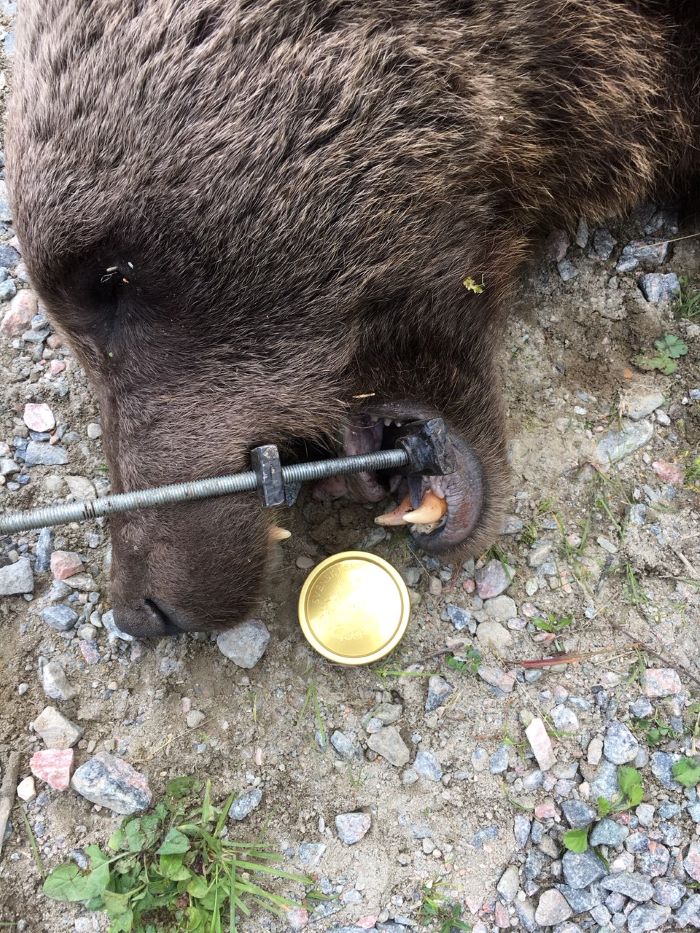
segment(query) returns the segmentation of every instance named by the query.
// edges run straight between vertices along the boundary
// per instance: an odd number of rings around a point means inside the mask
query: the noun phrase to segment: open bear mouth
[[[377,503],[391,496],[399,503],[375,519],[378,525],[393,527],[408,527],[416,543],[426,551],[441,553],[465,543],[477,528],[486,497],[484,475],[477,455],[460,435],[447,423],[448,441],[452,447],[456,468],[454,472],[443,476],[405,476],[388,472],[355,474],[344,478],[334,478],[319,488],[316,494],[326,498],[347,495],[358,501]],[[388,404],[360,410],[344,433],[343,445],[346,456],[394,448],[399,428],[410,422],[436,417],[436,413],[408,404]]]

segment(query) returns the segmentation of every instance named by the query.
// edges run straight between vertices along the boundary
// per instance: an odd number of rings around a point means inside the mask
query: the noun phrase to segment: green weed
[[[236,795],[232,793],[220,808],[211,802],[211,781],[203,783],[192,777],[181,777],[168,782],[164,799],[150,812],[140,817],[127,817],[108,841],[105,852],[97,844],[85,847],[91,865],[87,873],[71,862],[60,866],[50,873],[43,885],[44,894],[58,901],[83,903],[89,911],[106,911],[113,933],[236,933],[239,918],[250,916],[254,904],[282,917],[294,902],[269,890],[264,882],[273,877],[309,886],[311,879],[291,874],[278,867],[282,856],[266,851],[260,844],[235,841],[227,837],[227,815]]]
[[[654,343],[656,354],[652,356],[639,355],[632,360],[638,368],[645,370],[657,370],[666,375],[670,375],[676,372],[679,366],[676,360],[688,353],[688,346],[684,341],[673,335],[666,334]]]
[[[472,929],[471,925],[461,919],[463,910],[461,906],[444,895],[439,890],[440,882],[427,882],[422,889],[422,899],[418,917],[422,927],[431,924],[437,924],[437,930],[441,933],[467,933]]]

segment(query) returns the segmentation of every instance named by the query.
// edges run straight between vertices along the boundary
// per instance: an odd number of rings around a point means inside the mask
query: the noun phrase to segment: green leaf
[[[205,879],[200,876],[193,876],[187,885],[187,893],[194,898],[199,899],[206,897],[209,891],[209,886],[205,880]]]
[[[178,854],[164,854],[160,856],[159,867],[159,871],[163,878],[172,881],[179,881],[188,880],[192,873],[182,863],[182,855]]]
[[[601,796],[597,798],[597,805],[598,813],[600,818],[604,818],[609,815],[613,808],[612,802]]]
[[[45,880],[42,890],[47,896],[59,901],[77,902],[86,901],[102,895],[110,880],[109,864],[105,863],[87,874],[83,874],[77,865],[71,864],[62,865],[55,869]]]
[[[85,847],[85,853],[89,856],[91,867],[94,869],[103,864],[108,863],[108,858],[96,844],[91,844]]]
[[[660,353],[665,354],[675,359],[688,354],[688,346],[683,340],[675,336],[667,334],[659,340],[655,341],[655,346]]]
[[[585,852],[588,848],[588,828],[568,830],[563,837],[564,846],[569,850],[576,853],[580,853]]]
[[[121,914],[111,917],[111,924],[109,929],[109,933],[130,933],[133,929],[134,914],[132,910],[129,908]]]
[[[166,786],[165,792],[167,796],[176,799],[180,799],[186,796],[193,791],[199,784],[198,779],[193,776],[184,776],[170,780]]]
[[[620,790],[625,796],[629,797],[631,792],[636,788],[641,786],[641,775],[635,768],[628,766],[621,766],[618,771],[617,780],[618,778],[618,786]]]
[[[144,848],[146,844],[146,838],[143,832],[140,819],[134,819],[127,824],[124,831],[126,846],[131,853],[140,853]]]
[[[119,893],[107,890],[103,893],[104,909],[111,918],[124,913],[129,909],[129,903],[130,897],[129,893]]]
[[[122,829],[117,829],[110,837],[107,843],[107,847],[114,852],[119,851],[122,847],[124,840],[124,833]]]
[[[157,855],[166,855],[181,854],[187,852],[190,847],[190,842],[186,835],[175,828],[171,828],[160,846],[156,851]]]
[[[677,370],[678,366],[669,355],[665,354],[654,357],[637,356],[633,360],[634,364],[639,368],[645,370],[658,370],[664,374],[671,375]]]
[[[700,757],[693,758],[685,757],[673,764],[672,769],[673,777],[685,787],[692,787],[700,783]]]

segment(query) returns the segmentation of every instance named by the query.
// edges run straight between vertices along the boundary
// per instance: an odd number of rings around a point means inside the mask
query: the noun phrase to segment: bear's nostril
[[[137,638],[156,637],[179,635],[186,631],[186,627],[180,627],[176,614],[167,610],[158,601],[151,599],[145,599],[140,605],[132,606],[114,606],[114,620],[118,629],[125,633]]]
[[[163,633],[171,635],[182,634],[183,629],[175,612],[167,609],[159,600],[147,598],[144,601],[145,612],[158,624],[162,627]]]

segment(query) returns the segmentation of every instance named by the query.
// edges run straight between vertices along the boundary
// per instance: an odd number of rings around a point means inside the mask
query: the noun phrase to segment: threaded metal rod
[[[13,512],[0,517],[0,535],[88,520],[115,513],[158,507],[180,502],[193,501],[234,493],[256,490],[258,484],[256,474],[250,471],[202,480],[174,484],[94,499],[36,509],[24,512]],[[404,449],[391,449],[360,455],[282,466],[282,479],[285,484],[317,480],[336,475],[346,475],[370,470],[375,471],[400,468],[408,464],[408,455]]]

